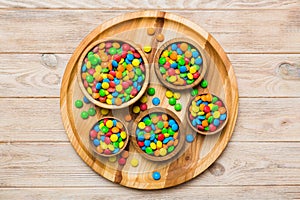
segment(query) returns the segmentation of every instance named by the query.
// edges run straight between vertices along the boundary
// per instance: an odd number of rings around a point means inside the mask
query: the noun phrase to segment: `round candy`
[[[89,108],[88,112],[89,116],[95,116],[96,112],[95,108]]]
[[[104,108],[103,107],[100,111],[102,115],[107,115],[109,112],[109,110]]]
[[[140,107],[138,106],[134,106],[133,109],[133,113],[137,113],[136,114],[140,112]]]
[[[164,35],[163,34],[159,34],[156,36],[156,40],[160,42],[162,42],[164,39]]]
[[[83,102],[80,100],[76,100],[75,103],[75,107],[78,108],[82,108],[83,106]]]
[[[179,103],[176,103],[174,107],[176,111],[181,111],[182,107],[183,106]]]
[[[157,106],[158,105],[160,104],[160,99],[157,97],[153,98],[152,101],[153,105]]]
[[[207,80],[203,79],[200,84],[202,88],[207,88],[208,84]]]
[[[147,91],[148,95],[153,96],[155,93],[155,89],[150,87],[150,89],[149,87]]]
[[[152,176],[154,180],[160,180],[161,176],[159,172],[153,172]]]
[[[187,134],[186,137],[186,141],[190,143],[194,141],[194,135],[192,134]]]
[[[90,102],[86,96],[84,96],[83,99],[84,103],[89,104]]]
[[[173,97],[172,96],[169,100],[169,104],[171,105],[175,105],[176,103],[176,99]]]
[[[126,159],[122,157],[118,160],[118,163],[121,165],[125,165],[126,163]]]
[[[150,45],[146,45],[146,47],[145,45],[143,49],[145,53],[150,53],[152,49]]]
[[[84,111],[82,112],[81,113],[81,118],[83,119],[87,119],[89,116],[88,112]]]
[[[137,167],[139,163],[139,161],[135,158],[133,158],[130,163],[132,165],[130,166]]]
[[[155,29],[153,28],[148,28],[147,30],[147,34],[150,35],[154,35],[155,31]]]
[[[168,90],[166,92],[166,97],[169,98],[173,97],[173,95],[174,95],[172,91]]]

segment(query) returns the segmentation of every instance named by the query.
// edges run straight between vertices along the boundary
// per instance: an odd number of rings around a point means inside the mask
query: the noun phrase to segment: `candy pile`
[[[81,69],[81,75],[84,86],[89,94],[95,99],[107,104],[120,106],[122,104],[134,98],[138,94],[142,87],[145,79],[145,69],[144,62],[139,52],[130,45],[126,43],[113,41],[106,41],[108,42],[103,42],[96,46],[88,53],[83,62]]]
[[[91,141],[99,154],[110,155],[119,153],[122,148],[125,148],[126,138],[127,140],[127,134],[125,130],[124,125],[119,121],[113,118],[104,118],[95,124],[93,128],[89,133]]]
[[[226,120],[227,116],[227,112],[225,107],[223,103],[218,97],[214,96],[211,94],[202,94],[204,95],[199,95],[194,98],[189,107],[189,118],[193,127],[200,131],[209,131],[211,132],[216,131],[219,126]]]
[[[138,124],[136,131],[137,144],[143,151],[150,155],[159,156],[163,157],[169,153],[173,152],[178,144],[179,140],[178,142],[179,127],[176,121],[166,114],[157,112],[153,112],[142,119]]]
[[[199,52],[195,47],[190,44],[183,42],[178,42],[170,45],[164,50],[160,56],[159,61],[159,69],[162,76],[166,81],[175,85],[181,85],[179,86],[189,85],[195,82],[200,76],[200,70],[202,63],[202,58]]]

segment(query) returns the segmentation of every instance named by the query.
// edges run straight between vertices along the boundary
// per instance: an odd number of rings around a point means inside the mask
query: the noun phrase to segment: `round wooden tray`
[[[230,139],[235,126],[238,110],[238,92],[236,78],[233,69],[229,60],[223,49],[212,36],[197,25],[188,20],[176,15],[164,12],[156,11],[144,11],[136,13],[129,13],[106,22],[99,26],[84,39],[77,48],[68,63],[63,77],[60,98],[61,113],[64,126],[71,143],[78,154],[86,164],[99,174],[109,180],[127,187],[142,189],[158,189],[171,187],[185,182],[197,176],[209,167],[220,155],[225,148]],[[155,107],[151,102],[153,97],[157,97],[161,99],[160,107],[169,109],[175,113],[182,122],[182,128],[185,130],[183,134],[195,134],[195,140],[191,143],[186,142],[175,158],[164,162],[154,162],[146,159],[138,153],[130,141],[125,149],[129,151],[129,156],[125,165],[121,166],[117,163],[110,163],[107,158],[96,155],[89,146],[89,133],[90,127],[102,117],[100,110],[102,109],[92,104],[84,104],[83,108],[79,109],[74,106],[74,102],[78,99],[82,99],[84,95],[80,89],[77,79],[77,66],[81,55],[88,46],[98,40],[110,37],[119,38],[123,40],[129,40],[140,46],[151,45],[152,49],[151,53],[146,55],[150,68],[150,75],[149,86],[156,88],[156,94],[152,97],[150,95],[147,104],[149,109]],[[210,87],[203,89],[197,85],[200,93],[204,93],[211,92],[222,98],[228,109],[228,122],[222,131],[214,135],[206,136],[198,134],[189,127],[185,121],[186,106],[192,97],[189,90],[181,91],[181,97],[179,101],[182,105],[183,109],[179,112],[175,111],[173,106],[168,105],[168,100],[165,96],[166,88],[162,85],[155,75],[153,63],[155,53],[165,42],[176,38],[187,38],[197,42],[202,49],[207,62],[207,71],[204,78],[208,81]],[[110,111],[108,116],[112,116],[124,121],[124,116],[132,112],[132,106],[121,109]],[[91,107],[95,107],[97,111],[97,115],[84,120],[80,117],[80,113],[84,110],[88,110]],[[147,30],[150,26],[156,28],[156,32],[154,36],[147,35]],[[158,171],[161,175],[161,180],[153,180],[152,175],[153,171]],[[166,37],[164,42],[158,42],[155,38],[156,35],[161,33]],[[133,158],[137,158],[140,164],[136,167],[132,167],[129,161]],[[126,122],[127,127],[132,127],[132,121],[130,124]],[[133,121],[138,116],[133,114]]]

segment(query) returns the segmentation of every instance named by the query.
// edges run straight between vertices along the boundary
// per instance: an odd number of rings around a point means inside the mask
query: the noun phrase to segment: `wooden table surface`
[[[126,2],[119,0],[104,1],[73,0],[59,1],[48,0],[42,1],[0,0],[0,103],[0,199],[98,199],[103,196],[118,199],[157,199],[185,198],[192,199],[300,199],[300,0],[269,1],[265,0],[246,1],[230,0],[211,1],[181,0],[176,1],[132,0]],[[221,157],[205,172],[191,181],[171,189],[155,191],[143,191],[126,188],[112,183],[93,172],[76,154],[65,133],[61,120],[59,108],[60,84],[67,62],[77,46],[86,35],[104,21],[124,13],[146,9],[159,9],[181,15],[200,25],[215,37],[229,56],[237,76],[240,100],[238,120],[231,140]]]

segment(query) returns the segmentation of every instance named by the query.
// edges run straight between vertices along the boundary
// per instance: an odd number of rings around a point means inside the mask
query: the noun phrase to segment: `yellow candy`
[[[129,80],[129,76],[126,76],[122,79],[125,81]]]
[[[107,97],[108,99],[112,99],[114,97],[110,94],[108,94]]]
[[[144,46],[143,50],[145,50],[143,51],[147,53],[151,52],[152,49],[150,45],[146,45],[147,46]]]
[[[157,141],[157,144],[156,145],[158,149],[162,148],[162,142],[161,141]]]
[[[100,130],[104,125],[104,123],[101,123],[99,126]]]
[[[118,136],[116,134],[112,134],[110,137],[110,139],[112,142],[116,142],[118,140]]]
[[[131,163],[131,166],[136,167],[138,166],[139,162],[136,158],[133,158],[130,163]]]
[[[116,162],[117,158],[116,156],[111,156],[113,157],[109,157],[108,161],[109,159],[109,162],[115,163],[113,162]]]
[[[133,59],[132,64],[134,67],[135,67],[139,66],[140,62],[139,59]]]
[[[196,113],[199,112],[199,107],[197,106],[192,106],[192,111]]]
[[[106,99],[106,103],[110,105],[112,105],[112,103],[111,99]]]
[[[180,100],[181,94],[177,92],[175,92],[173,96],[174,96],[174,98],[178,100],[179,98]]]
[[[165,148],[161,148],[159,151],[159,152],[161,156],[165,156],[167,154],[167,150]]]
[[[173,92],[169,90],[167,90],[166,93],[166,97],[168,98],[172,98],[173,96]]]
[[[119,146],[120,150],[124,145],[124,142],[122,141],[120,143],[119,141]]]
[[[191,61],[192,66],[195,62],[195,58],[192,58]]]
[[[114,151],[115,148],[114,147],[111,143],[110,145],[109,143],[108,148],[110,151]]]
[[[107,78],[107,74],[102,74],[103,79]]]
[[[142,98],[140,100],[141,103],[146,103],[148,100],[147,96],[142,96]]]
[[[87,89],[87,92],[91,95],[93,93],[91,88],[89,86]]]
[[[109,83],[105,82],[102,83],[102,88],[104,89],[108,89],[109,87]]]
[[[139,121],[138,126],[140,129],[144,129],[145,127],[145,123],[144,122],[140,122]]]
[[[123,139],[126,139],[127,135],[125,131],[123,131],[120,133],[120,137]]]
[[[157,148],[155,143],[153,141],[150,145],[150,147],[154,150]]]
[[[140,112],[140,107],[138,106],[134,106],[133,108],[133,112],[137,114],[138,113]]]
[[[91,67],[91,62],[89,60],[86,65],[87,69],[90,69]]]
[[[99,65],[98,64],[95,68],[96,72],[100,73],[102,71],[102,67]]]
[[[164,57],[168,57],[169,52],[167,51],[169,50],[165,50],[165,52],[164,50],[162,56]]]
[[[169,137],[169,134],[167,133],[164,134],[165,137]]]
[[[100,144],[100,145],[102,149],[107,149],[107,144],[101,141]],[[101,142],[102,142],[102,143],[101,144]]]
[[[171,82],[175,82],[177,78],[175,77],[177,76],[170,76],[169,81]]]
[[[192,111],[191,110],[191,115],[194,117],[198,116],[197,115],[197,113],[196,113]]]
[[[209,108],[212,109],[213,105],[214,104],[209,103],[211,104],[208,104]]]
[[[122,85],[117,85],[115,88],[117,92],[121,92],[123,89]]]
[[[189,72],[193,74],[197,71],[196,68],[194,66],[192,67],[191,67],[189,71],[191,71]]]
[[[190,73],[187,74],[188,79],[192,79],[191,80],[193,79],[193,75]]]
[[[102,115],[107,115],[109,112],[109,110],[104,108],[103,107],[100,111]]]
[[[215,111],[213,114],[214,119],[215,118],[219,118],[220,116],[220,112],[219,111]]]
[[[111,120],[107,120],[106,125],[108,128],[109,128],[113,127],[113,121]]]
[[[202,115],[206,114],[202,111],[198,112],[198,115]]]

